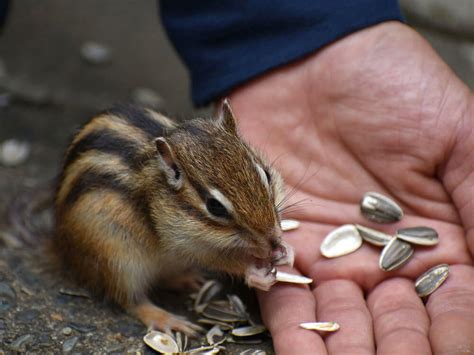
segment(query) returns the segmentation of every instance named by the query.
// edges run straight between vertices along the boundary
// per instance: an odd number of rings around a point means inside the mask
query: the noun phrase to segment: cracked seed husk
[[[376,246],[384,246],[389,243],[392,238],[392,236],[374,229],[360,225],[356,224],[356,227],[364,241]]]
[[[281,229],[284,231],[289,231],[297,229],[300,225],[300,222],[296,220],[290,219],[284,219],[286,220],[281,220]]]
[[[320,247],[321,254],[328,258],[332,258],[341,256],[352,253],[358,249],[362,244],[362,239],[357,229],[354,225],[350,224],[346,224],[330,232],[325,238],[322,243]]]
[[[150,331],[145,335],[143,339],[145,343],[153,349],[161,353],[176,353],[179,351],[179,347],[173,338],[167,334],[157,331]]]
[[[301,284],[309,284],[313,282],[314,281],[310,278],[309,278],[299,275],[292,274],[280,271],[277,271],[276,276],[276,280],[279,282],[283,282]]]
[[[399,229],[397,230],[396,235],[398,238],[406,241],[410,243],[419,245],[428,246],[436,245],[438,242],[438,235],[437,231],[430,227],[418,226],[419,227],[414,227]]]
[[[379,261],[379,267],[385,271],[389,271],[397,269],[406,263],[413,254],[413,249],[411,245],[406,242],[401,240],[394,236],[391,241],[386,245],[382,251]]]
[[[426,297],[432,293],[444,283],[447,278],[449,274],[449,266],[446,264],[440,264],[430,269],[417,278],[415,282],[415,288],[417,293],[419,297]]]
[[[380,223],[391,223],[399,221],[403,216],[403,212],[400,206],[394,201],[388,197],[376,192],[367,192],[363,197],[360,203],[360,209],[362,214],[368,219],[375,222]]]
[[[301,323],[300,326],[301,327],[305,329],[311,330],[315,330],[328,332],[332,332],[337,331],[340,327],[339,323],[333,322],[309,322],[307,323]]]

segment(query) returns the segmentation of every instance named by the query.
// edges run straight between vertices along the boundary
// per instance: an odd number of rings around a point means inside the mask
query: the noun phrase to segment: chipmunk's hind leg
[[[203,328],[187,320],[183,317],[168,312],[151,303],[148,299],[134,306],[129,307],[129,312],[133,314],[138,318],[150,329],[160,330],[170,334],[172,330],[181,332],[192,337],[197,337],[199,331],[203,331]]]

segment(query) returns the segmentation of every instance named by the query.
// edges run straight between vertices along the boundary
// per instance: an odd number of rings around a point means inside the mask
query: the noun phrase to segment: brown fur
[[[54,242],[57,251],[66,265],[82,284],[133,312],[148,325],[162,329],[166,328],[196,330],[196,326],[175,317],[148,303],[147,292],[157,282],[173,284],[173,278],[191,267],[204,267],[242,276],[253,254],[270,258],[272,247],[280,239],[279,216],[275,205],[281,201],[282,181],[278,174],[265,164],[260,156],[243,142],[236,131],[234,119],[230,113],[219,119],[195,119],[180,125],[156,112],[127,107],[95,117],[76,135],[66,153],[68,164],[63,171],[56,197],[56,212],[57,228]],[[212,190],[218,190],[232,206],[232,217],[225,219],[214,216],[207,210],[205,196]],[[264,184],[255,164],[267,169],[272,177],[271,190]],[[155,136],[163,136],[165,141],[160,142],[164,151],[158,151],[154,142]],[[129,145],[122,149],[119,138]],[[131,113],[140,117],[130,117]],[[176,176],[175,166],[179,172]]]

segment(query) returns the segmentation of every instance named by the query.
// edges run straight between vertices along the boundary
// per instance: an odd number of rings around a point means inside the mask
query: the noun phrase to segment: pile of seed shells
[[[437,231],[432,228],[424,226],[417,226],[399,229],[392,235],[364,226],[356,224],[346,224],[330,232],[323,241],[320,247],[321,254],[329,259],[349,254],[361,247],[363,241],[373,245],[383,247],[379,261],[379,267],[384,271],[396,270],[408,262],[414,251],[413,245],[426,246],[433,246],[437,244],[439,239]],[[360,203],[360,210],[363,216],[373,222],[384,224],[398,222],[403,218],[403,211],[397,203],[388,197],[376,192],[367,192],[363,197]],[[419,297],[425,297],[435,291],[447,278],[450,268],[445,264],[441,264],[427,271],[416,280],[415,287]]]
[[[205,338],[202,338],[200,346],[196,347],[190,347],[190,342],[187,336],[181,333],[167,334],[156,331],[149,332],[144,338],[144,342],[155,350],[162,353],[205,354],[216,354],[225,349],[226,343],[233,343],[253,345],[259,344],[263,342],[264,337],[268,337],[268,333],[266,329],[263,325],[255,323],[250,317],[242,300],[236,294],[228,294],[223,298],[217,298],[221,293],[223,286],[217,280],[210,280],[205,283],[197,293],[191,295],[192,301],[192,310],[198,317],[197,322],[203,326],[210,327],[206,334]],[[248,354],[262,355],[266,353],[261,350],[251,350],[244,352]]]

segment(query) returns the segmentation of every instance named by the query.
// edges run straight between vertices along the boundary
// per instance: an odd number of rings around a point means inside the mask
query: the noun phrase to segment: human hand
[[[332,353],[368,354],[373,353],[414,354],[474,352],[474,270],[472,266],[474,249],[474,100],[470,92],[419,35],[400,23],[389,22],[355,33],[332,44],[310,57],[267,74],[237,89],[230,97],[244,137],[253,145],[262,149],[283,175],[290,190],[294,189],[292,201],[304,200],[284,217],[303,220],[301,228],[286,234],[285,239],[295,247],[296,255],[295,271],[314,278],[316,287],[312,289],[291,284],[277,284],[267,293],[259,292],[262,315],[273,336],[275,350],[280,354]],[[320,255],[319,244],[329,231],[344,223],[358,223],[391,233],[401,227],[424,225],[435,228],[441,238],[437,247],[416,247],[413,258],[399,270],[385,273],[378,268],[380,249],[366,244],[353,254],[334,259],[326,259]],[[365,221],[359,214],[358,204],[363,192],[379,191],[395,199],[405,211],[403,221],[393,225],[380,226]],[[429,268],[440,263],[450,263],[450,277],[424,304],[414,291],[413,280]],[[336,334],[324,335],[299,328],[299,322],[337,321],[342,327]]]

